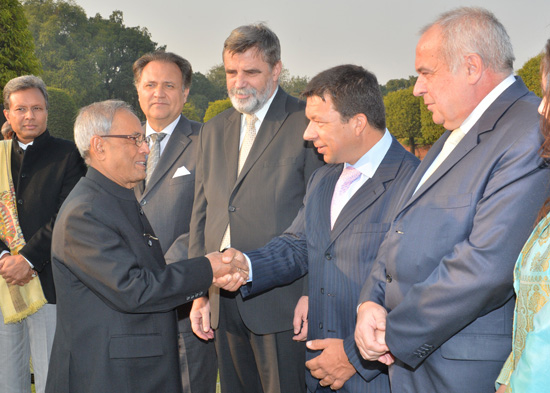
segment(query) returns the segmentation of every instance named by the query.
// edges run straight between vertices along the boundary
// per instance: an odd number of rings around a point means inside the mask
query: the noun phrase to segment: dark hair
[[[543,108],[541,119],[541,132],[544,137],[544,141],[541,147],[540,152],[541,157],[548,163],[550,162],[550,38],[546,44],[542,58],[540,71],[541,71],[542,92],[545,99],[545,104]],[[537,222],[546,216],[550,211],[550,198],[545,201],[539,213]]]
[[[189,61],[174,53],[162,51],[154,51],[156,52],[151,52],[144,55],[134,62],[133,67],[134,79],[134,83],[137,88],[141,78],[142,72],[146,65],[152,61],[156,61],[175,64],[180,70],[182,75],[183,89],[190,88],[192,77],[192,67]]]
[[[256,48],[261,54],[263,59],[272,68],[281,60],[281,52],[279,38],[266,25],[261,23],[257,24],[246,25],[238,27],[232,31],[227,39],[225,40],[222,55],[226,52],[230,54],[238,54],[243,53],[252,48]]]
[[[45,84],[41,78],[33,75],[26,75],[18,77],[12,79],[4,86],[3,95],[3,103],[6,110],[10,110],[10,97],[13,93],[34,88],[38,89],[44,97],[47,111],[49,108],[49,103],[47,90]]]
[[[332,99],[334,107],[340,114],[343,122],[347,122],[351,118],[360,112],[365,115],[370,126],[374,128],[382,131],[386,129],[385,113],[385,109],[381,92],[377,80],[376,76],[362,67],[354,65],[340,65],[324,71],[315,76],[308,84],[302,94],[305,98],[313,96],[323,97],[328,94]]]

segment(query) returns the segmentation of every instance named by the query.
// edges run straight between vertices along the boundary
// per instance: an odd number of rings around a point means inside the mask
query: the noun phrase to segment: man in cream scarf
[[[55,327],[55,296],[50,261],[51,233],[57,212],[63,201],[86,170],[74,143],[52,137],[47,130],[48,98],[45,84],[40,78],[28,75],[12,79],[3,89],[4,115],[14,131],[14,139],[0,143],[0,359],[0,379],[3,385],[2,392],[9,393],[30,392],[29,359],[32,355],[36,392],[44,392],[49,358]]]

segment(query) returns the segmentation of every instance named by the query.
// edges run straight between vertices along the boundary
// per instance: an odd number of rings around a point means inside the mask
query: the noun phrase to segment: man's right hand
[[[369,301],[362,304],[359,308],[357,316],[357,321],[355,333],[355,340],[358,347],[363,358],[370,361],[379,361],[385,364],[389,364],[393,363],[393,356],[389,353],[389,349],[385,342],[386,322],[387,312],[385,308],[373,302]]]
[[[209,301],[207,297],[202,297],[194,300],[190,314],[190,320],[192,329],[195,334],[200,338],[204,340],[214,339],[214,332],[211,327],[210,322],[210,306]]]
[[[235,291],[248,280],[248,264],[245,257],[240,251],[233,249],[227,249],[224,253],[216,252],[205,255],[210,261],[213,273],[213,284],[226,290]]]

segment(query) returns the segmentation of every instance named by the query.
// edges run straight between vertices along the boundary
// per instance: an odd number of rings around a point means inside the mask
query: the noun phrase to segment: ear
[[[466,69],[467,78],[469,83],[473,85],[477,83],[481,77],[483,72],[483,62],[481,58],[478,54],[469,54],[465,56],[465,62],[464,62]]]
[[[183,92],[184,100],[183,98],[184,106],[187,101],[187,100],[189,93],[190,89],[189,88],[185,88]]]
[[[3,111],[4,116],[9,124],[11,125],[11,123],[9,117],[9,110],[5,109]]]
[[[359,113],[355,115],[350,119],[350,122],[354,122],[352,124],[356,136],[360,136],[365,130],[368,124],[366,115],[362,113]]]
[[[273,78],[274,81],[278,81],[279,78],[282,70],[282,63],[280,60],[273,66],[272,70],[272,74]]]
[[[104,145],[104,141],[100,136],[96,135],[95,135],[91,138],[90,143],[90,155],[96,159],[101,161],[104,160],[105,156]]]

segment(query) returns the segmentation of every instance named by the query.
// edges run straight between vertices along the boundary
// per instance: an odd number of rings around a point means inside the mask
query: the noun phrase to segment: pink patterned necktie
[[[352,166],[347,166],[342,172],[336,184],[332,200],[331,207],[331,229],[332,229],[337,218],[343,208],[348,201],[348,198],[346,198],[346,194],[352,184],[361,176],[361,172]]]

